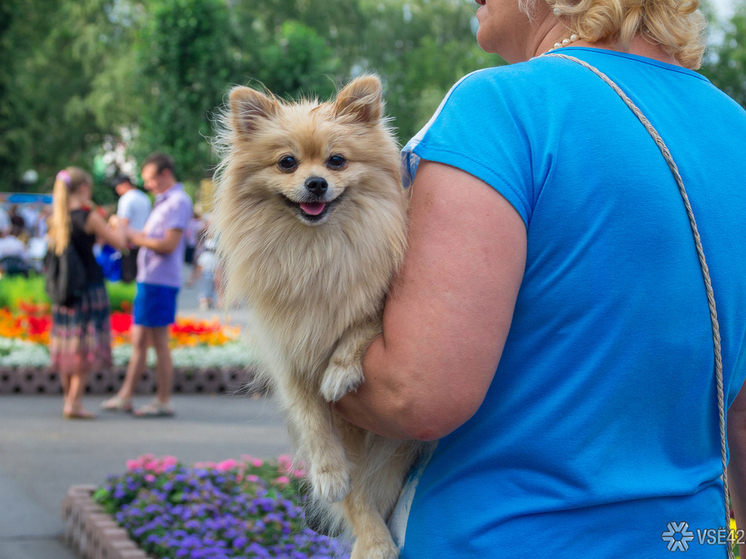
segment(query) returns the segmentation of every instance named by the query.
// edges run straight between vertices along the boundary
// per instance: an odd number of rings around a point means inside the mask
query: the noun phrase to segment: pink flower
[[[146,481],[151,483],[156,481],[156,477],[154,475],[150,474],[146,474],[144,477],[144,478]]]
[[[154,460],[155,456],[152,454],[145,454],[133,460],[127,460],[126,464],[128,469],[133,470],[142,468],[146,469],[146,464]]]
[[[280,455],[278,458],[278,471],[282,473],[291,471],[293,460],[291,456],[287,455]]]
[[[297,478],[301,478],[305,476],[307,472],[303,469],[296,469],[292,471],[292,475]]]
[[[290,479],[288,477],[284,476],[280,476],[271,481],[273,484],[282,485],[286,485],[290,483]]]
[[[237,468],[237,462],[233,459],[228,459],[218,463],[216,466],[217,469],[224,472]]]
[[[260,480],[259,476],[252,474],[245,476],[245,480],[254,483],[258,483]]]
[[[251,459],[250,463],[251,463],[252,466],[258,468],[262,467],[264,463],[263,460],[259,459]]]

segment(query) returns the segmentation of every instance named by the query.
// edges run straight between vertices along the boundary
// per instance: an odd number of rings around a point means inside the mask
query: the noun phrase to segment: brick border
[[[248,385],[254,376],[254,369],[250,367],[209,367],[205,368],[175,368],[173,394],[196,393],[248,393],[256,390]],[[61,394],[62,391],[58,374],[48,367],[0,367],[0,395],[9,394]],[[98,371],[89,375],[86,390],[87,394],[107,394],[116,392],[122,384],[126,371],[126,367],[113,367],[107,370]],[[155,392],[155,373],[153,369],[147,368],[137,388],[137,393],[148,394]]]
[[[90,485],[76,485],[71,487],[62,502],[61,513],[65,528],[64,538],[66,543],[73,548],[81,559],[150,559],[150,557],[131,540],[126,530],[120,527],[109,515],[104,512],[103,508],[92,500],[92,495],[97,487]]]

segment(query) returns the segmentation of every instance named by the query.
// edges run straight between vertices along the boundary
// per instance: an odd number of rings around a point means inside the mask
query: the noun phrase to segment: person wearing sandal
[[[87,284],[80,297],[65,305],[53,304],[52,311],[53,326],[50,338],[50,354],[51,366],[60,376],[64,395],[63,416],[70,419],[92,419],[96,416],[88,411],[81,405],[89,371],[111,366],[111,339],[109,313],[109,300],[105,286],[103,273],[93,254],[93,246],[97,236],[112,246],[122,249],[127,246],[125,231],[120,228],[110,228],[100,214],[91,207],[92,180],[89,174],[77,167],[68,167],[57,174],[53,191],[53,211],[50,222],[49,235],[49,249],[60,256],[70,243],[76,250],[86,271]]]
[[[177,295],[181,285],[185,248],[184,232],[193,214],[192,201],[175,178],[173,159],[168,155],[155,153],[145,159],[141,173],[145,188],[156,196],[155,204],[142,232],[130,231],[128,235],[129,242],[142,248],[138,254],[138,268],[135,299],[133,304],[132,353],[123,384],[117,395],[103,402],[101,406],[103,410],[130,412],[136,417],[167,417],[175,415],[170,403],[173,380],[173,367],[169,345],[169,327],[175,320]],[[156,396],[152,402],[142,407],[134,409],[131,401],[137,385],[146,367],[146,354],[149,343],[154,346],[157,358],[156,373]]]

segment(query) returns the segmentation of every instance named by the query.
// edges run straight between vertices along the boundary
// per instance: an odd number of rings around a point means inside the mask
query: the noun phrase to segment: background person
[[[195,274],[199,279],[199,309],[205,311],[216,306],[217,302],[217,295],[215,277],[215,272],[218,266],[218,260],[215,251],[215,241],[211,238],[206,238],[203,243],[203,248],[196,260],[195,265]]]
[[[93,210],[91,201],[92,185],[91,177],[84,171],[76,167],[69,167],[57,174],[53,191],[53,209],[49,230],[49,249],[60,255],[71,242],[79,255],[86,271],[87,285],[80,299],[68,306],[55,304],[52,308],[52,329],[50,337],[50,354],[51,366],[60,376],[64,395],[63,416],[72,419],[91,419],[95,416],[83,408],[82,401],[88,374],[93,370],[111,366],[111,337],[109,315],[109,301],[104,282],[103,274],[94,257],[93,246],[97,236],[116,247],[125,247],[126,233],[121,229],[111,229],[98,212]]]
[[[26,223],[24,218],[19,211],[18,206],[14,204],[10,208],[9,217],[12,225],[12,229],[11,231],[14,236],[19,237],[23,235],[26,231]]]
[[[118,175],[113,182],[115,190],[120,197],[118,201],[116,215],[122,226],[134,231],[142,231],[151,211],[151,202],[147,195],[136,187],[129,176],[123,175]],[[140,247],[132,245],[122,253],[121,264],[121,280],[126,283],[130,283],[137,278],[137,257]]]
[[[336,406],[347,419],[386,436],[439,441],[415,471],[390,522],[404,558],[525,557],[537,537],[550,544],[553,558],[670,556],[662,536],[670,522],[686,521],[693,530],[726,528],[711,321],[703,280],[682,198],[670,170],[646,129],[608,84],[576,62],[541,55],[553,48],[593,64],[622,87],[657,128],[677,162],[697,219],[713,284],[722,339],[732,498],[738,524],[744,527],[744,483],[746,476],[746,311],[746,196],[742,195],[746,166],[746,112],[695,71],[703,51],[703,18],[695,2],[596,0],[479,0],[477,41],[484,50],[499,54],[512,65],[477,71],[454,85],[430,123],[404,148],[406,168],[414,176],[407,255],[384,309],[382,335],[369,346],[364,360],[365,383]],[[692,544],[688,552],[700,557],[725,557],[724,547]]]
[[[193,266],[197,257],[196,250],[199,243],[199,238],[204,229],[202,217],[195,207],[193,209],[193,215],[184,233],[186,245],[185,258],[185,263]]]
[[[11,233],[11,229],[9,228],[5,230],[0,230],[0,259],[10,256],[14,256],[20,258],[25,258],[26,248],[25,244]]]
[[[133,303],[132,354],[123,384],[117,395],[102,403],[102,409],[113,411],[132,411],[131,399],[146,366],[146,354],[149,341],[154,347],[157,355],[156,376],[156,397],[150,404],[133,411],[134,415],[142,417],[172,416],[174,412],[170,404],[173,381],[173,367],[169,345],[169,327],[175,320],[177,295],[181,285],[185,251],[184,232],[193,213],[191,200],[175,177],[173,159],[168,155],[156,153],[150,156],[144,161],[141,173],[146,188],[156,196],[155,204],[142,232],[130,232],[128,241],[142,248],[138,256],[138,272],[135,299]]]
[[[0,205],[0,231],[7,231],[9,232],[12,226],[8,212]]]

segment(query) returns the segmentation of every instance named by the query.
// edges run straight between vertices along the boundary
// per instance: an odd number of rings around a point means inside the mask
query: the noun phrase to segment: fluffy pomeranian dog
[[[309,524],[347,528],[355,538],[351,559],[392,559],[399,555],[385,523],[399,495],[405,476],[420,448],[419,443],[388,440],[348,423],[331,411],[331,404],[363,382],[362,357],[369,343],[381,332],[382,306],[391,281],[402,260],[405,247],[407,195],[401,185],[399,148],[383,116],[382,87],[378,78],[368,75],[356,79],[339,92],[335,101],[326,103],[307,100],[286,104],[270,94],[239,86],[230,91],[229,107],[222,116],[223,132],[219,140],[224,156],[218,172],[218,187],[214,210],[214,228],[219,237],[218,250],[225,267],[228,300],[245,300],[253,312],[249,332],[260,355],[260,372],[285,411],[291,438],[306,466],[316,508],[305,508]]]

